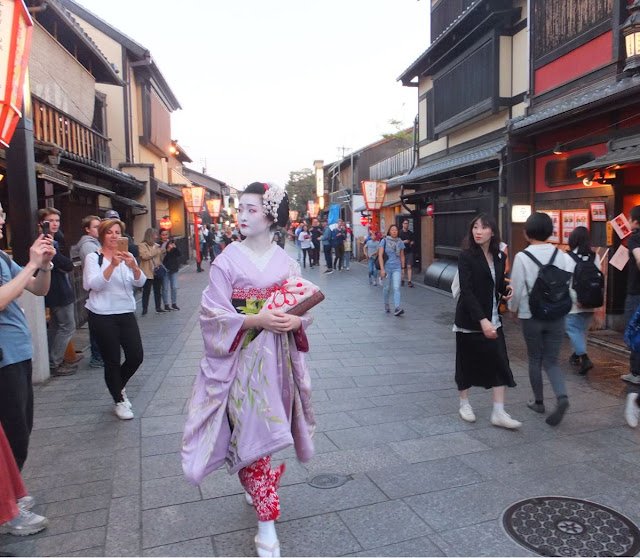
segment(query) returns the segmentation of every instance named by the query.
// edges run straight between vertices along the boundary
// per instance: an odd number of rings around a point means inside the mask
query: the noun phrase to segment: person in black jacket
[[[69,277],[74,268],[72,260],[62,253],[61,246],[64,238],[60,229],[60,211],[52,207],[38,210],[38,216],[41,227],[47,221],[51,237],[54,238],[54,246],[56,253],[52,260],[54,265],[51,275],[51,282],[49,291],[45,298],[45,304],[50,314],[47,333],[48,339],[50,373],[54,376],[64,376],[75,374],[78,365],[64,362],[64,356],[68,345],[75,331],[75,311],[74,306],[75,298]]]
[[[516,387],[510,367],[498,309],[502,298],[506,300],[512,296],[512,291],[505,281],[506,255],[499,250],[500,240],[496,222],[492,217],[482,214],[473,219],[463,242],[463,249],[459,257],[459,272],[460,294],[457,304],[453,329],[456,333],[456,370],[455,379],[460,395],[459,415],[467,422],[475,422],[476,418],[468,399],[468,388],[475,386],[493,389],[493,410],[490,421],[493,425],[513,429],[520,427],[522,423],[511,418],[504,409],[505,386]]]
[[[162,262],[167,271],[163,279],[162,294],[162,298],[164,305],[166,311],[176,310],[180,310],[177,304],[177,284],[181,253],[169,231],[165,229],[161,229],[159,242],[166,250],[164,258]],[[171,294],[171,306],[169,303],[169,291]]]

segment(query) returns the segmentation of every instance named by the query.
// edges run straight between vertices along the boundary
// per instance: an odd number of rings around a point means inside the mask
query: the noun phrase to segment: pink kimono
[[[312,438],[315,428],[311,399],[310,379],[304,358],[296,345],[296,339],[304,338],[304,330],[313,322],[308,313],[302,317],[302,328],[298,334],[275,334],[269,331],[241,330],[245,314],[257,313],[266,299],[287,279],[300,274],[300,267],[275,243],[263,256],[258,256],[242,243],[236,242],[229,245],[215,260],[211,268],[209,285],[203,293],[200,318],[205,350],[193,388],[183,439],[182,462],[185,475],[194,484],[199,485],[204,477],[226,462],[230,475],[294,443],[298,460],[305,462],[311,459],[314,450]]]

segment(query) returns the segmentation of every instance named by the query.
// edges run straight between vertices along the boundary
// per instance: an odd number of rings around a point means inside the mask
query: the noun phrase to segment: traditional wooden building
[[[529,79],[527,48],[528,6],[526,0],[431,0],[431,45],[398,78],[404,85],[418,89],[418,163],[409,174],[389,180],[389,187],[401,187],[401,199],[410,207],[421,238],[421,259],[426,284],[448,290],[457,268],[457,259],[465,229],[473,216],[481,212],[492,214],[497,218],[503,234],[508,234],[509,226],[505,122],[525,113]],[[434,217],[426,216],[431,205]]]
[[[507,180],[511,186],[510,204],[530,205],[534,210],[550,212],[558,226],[554,241],[563,245],[576,225],[585,225],[590,228],[593,242],[601,254],[611,256],[621,243],[620,237],[606,228],[608,220],[640,203],[640,79],[634,71],[624,71],[627,60],[622,28],[627,16],[628,0],[531,0],[530,91],[526,112],[508,122],[509,135]],[[609,275],[605,317],[603,311],[598,324],[621,328],[626,273],[604,263],[603,269]],[[524,248],[520,225],[514,224],[511,239],[513,250]]]

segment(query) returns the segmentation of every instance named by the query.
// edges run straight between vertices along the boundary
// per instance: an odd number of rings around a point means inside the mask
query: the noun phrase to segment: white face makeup
[[[262,200],[262,196],[257,194],[244,194],[241,198],[238,207],[238,220],[240,232],[246,237],[253,237],[268,234],[272,223],[264,214]]]

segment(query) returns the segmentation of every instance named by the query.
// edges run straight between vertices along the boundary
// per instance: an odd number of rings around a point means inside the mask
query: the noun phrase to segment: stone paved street
[[[328,297],[314,312],[309,359],[318,424],[315,457],[309,464],[298,464],[291,448],[276,456],[288,464],[280,491],[282,512],[278,527],[283,556],[531,556],[507,536],[498,520],[502,511],[517,500],[538,495],[566,495],[601,502],[640,523],[640,494],[634,469],[640,462],[640,433],[627,427],[622,416],[624,387],[617,377],[626,370],[625,357],[602,349],[589,348],[597,369],[585,379],[576,375],[566,361],[570,351],[566,344],[561,355],[569,385],[571,407],[560,427],[552,428],[524,405],[530,397],[524,348],[517,325],[506,325],[507,342],[518,387],[507,391],[506,410],[525,424],[517,432],[490,426],[491,393],[475,388],[470,397],[479,420],[471,425],[458,417],[458,396],[453,379],[454,363],[453,300],[422,286],[401,289],[406,314],[399,318],[383,313],[380,288],[368,286],[365,266],[353,262],[350,271],[328,275],[307,268],[305,275],[320,286]],[[39,535],[22,539],[0,535],[0,549],[25,556],[252,556],[256,514],[245,502],[239,481],[222,470],[210,475],[198,489],[189,485],[181,474],[180,449],[183,415],[202,349],[197,309],[208,275],[188,266],[180,275],[179,311],[140,319],[146,360],[127,390],[137,417],[131,421],[118,421],[99,370],[89,369],[86,357],[75,377],[56,378],[36,388],[36,419],[24,479],[38,503],[34,511],[48,515],[51,527]],[[336,489],[317,489],[307,483],[320,472],[347,475],[350,480]],[[554,405],[547,385],[548,406]]]

